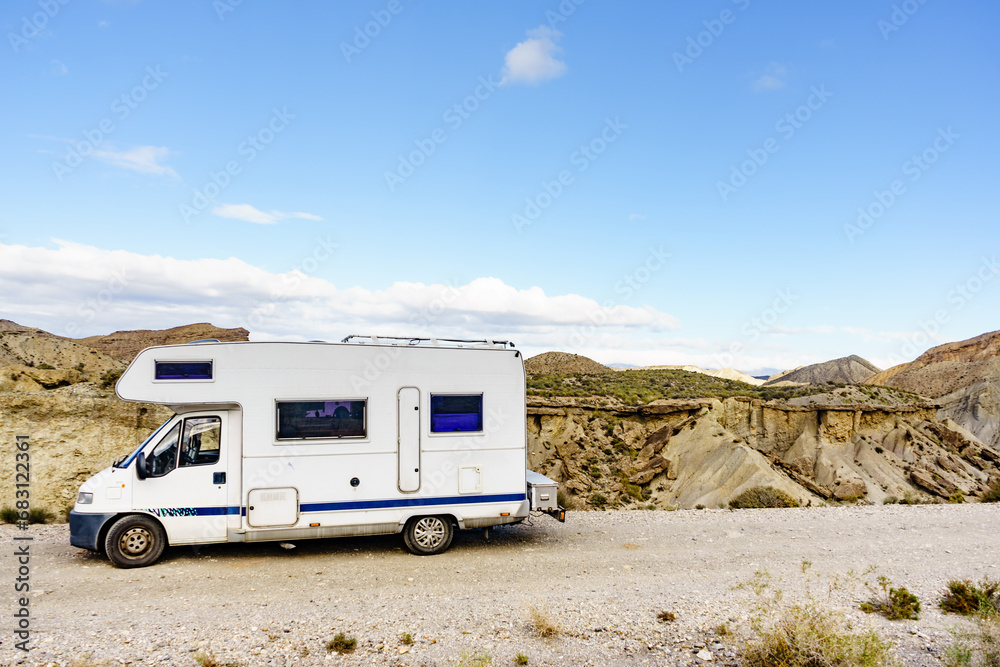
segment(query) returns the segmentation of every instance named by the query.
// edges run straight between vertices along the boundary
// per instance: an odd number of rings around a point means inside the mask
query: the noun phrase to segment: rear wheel
[[[404,530],[404,543],[410,552],[419,555],[432,555],[441,553],[448,549],[452,541],[454,532],[451,517],[445,516],[426,516],[412,519],[407,524]]]
[[[108,531],[104,544],[105,551],[113,565],[120,568],[144,567],[155,563],[162,554],[166,544],[166,535],[158,522],[145,515],[130,515],[118,519]]]

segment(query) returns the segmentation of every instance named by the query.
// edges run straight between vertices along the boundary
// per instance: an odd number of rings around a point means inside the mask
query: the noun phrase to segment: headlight
[[[93,493],[89,492],[82,492],[82,491],[78,493],[77,504],[91,504],[93,501]]]

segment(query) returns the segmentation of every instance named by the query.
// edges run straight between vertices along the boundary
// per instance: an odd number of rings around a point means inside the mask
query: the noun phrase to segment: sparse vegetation
[[[1000,477],[995,477],[988,491],[981,497],[981,502],[1000,502]]]
[[[17,510],[8,506],[0,508],[0,521],[9,524],[17,523],[20,519],[20,515]]]
[[[347,635],[343,632],[338,632],[331,640],[326,643],[325,647],[328,652],[346,653],[350,653],[354,651],[357,645],[357,641],[354,637]]]
[[[789,494],[779,489],[768,486],[757,486],[746,490],[728,502],[731,509],[757,508],[799,507],[799,502]]]
[[[854,632],[844,617],[835,611],[820,609],[816,602],[803,605],[793,605],[784,610],[772,625],[746,644],[743,657],[745,664],[749,667],[773,667],[777,666],[800,667],[826,666],[833,667],[886,667],[897,664],[892,654],[890,643],[883,640],[873,631]]]
[[[954,644],[947,649],[944,662],[947,667],[997,667],[1000,663],[1000,614],[995,613],[977,616],[974,630],[954,630],[956,640]]]
[[[493,657],[491,653],[483,650],[467,651],[462,653],[456,667],[490,667],[493,663]]]
[[[810,385],[794,387],[763,387],[676,369],[658,369],[654,370],[629,370],[613,372],[565,374],[529,374],[527,385],[528,395],[546,397],[578,397],[601,396],[614,397],[629,405],[645,404],[657,399],[680,398],[726,398],[736,396],[745,396],[766,400],[782,400],[828,393],[831,385]],[[923,400],[917,394],[896,388],[865,387],[864,394],[872,399],[884,395],[902,403],[917,402]],[[604,432],[611,437],[617,424],[609,422]],[[844,386],[836,382],[835,387]]]
[[[235,661],[219,662],[214,654],[204,652],[200,650],[194,654],[193,659],[202,667],[242,667],[241,663]]]
[[[544,638],[551,638],[559,635],[562,631],[558,624],[543,611],[533,606],[529,608],[529,625],[532,631],[538,636]]]
[[[661,622],[671,622],[675,621],[677,617],[674,612],[664,611],[658,612],[657,619]]]
[[[529,663],[529,659],[527,655],[519,652],[515,655],[514,662],[518,665],[526,665]]]
[[[28,524],[42,524],[47,523],[55,519],[55,515],[46,508],[39,508],[38,507],[29,509],[28,518]]]
[[[591,504],[600,509],[604,508],[607,505],[608,501],[607,497],[600,493],[595,493],[591,495],[590,500]]]
[[[878,613],[890,620],[918,620],[921,606],[917,597],[908,591],[905,587],[893,588],[890,580],[884,576],[879,576],[877,587],[866,582],[866,586],[874,594],[872,598],[860,605],[860,609],[866,613]]]
[[[1000,613],[1000,581],[993,581],[987,577],[978,583],[974,583],[969,580],[953,580],[948,582],[947,587],[940,601],[940,607],[944,612],[965,615],[979,614],[984,615],[994,615]]]
[[[414,641],[411,632],[403,632],[400,636],[400,643],[404,645],[412,645]]]
[[[122,370],[109,370],[102,374],[100,381],[100,386],[107,389],[113,387],[121,376],[123,372]]]
[[[43,362],[37,365],[38,370],[55,370],[55,367],[47,363]]]

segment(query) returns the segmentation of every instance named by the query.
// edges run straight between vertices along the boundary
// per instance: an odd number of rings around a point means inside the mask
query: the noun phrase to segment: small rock
[[[703,649],[696,653],[696,657],[702,660],[707,661],[711,661],[715,658],[712,653],[706,649]]]

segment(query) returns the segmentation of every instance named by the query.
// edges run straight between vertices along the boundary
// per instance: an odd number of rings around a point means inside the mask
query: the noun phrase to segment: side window
[[[220,452],[220,443],[221,421],[219,417],[198,417],[185,419],[183,437],[181,443],[179,465],[182,467],[218,463]]]
[[[278,401],[276,405],[277,432],[276,436],[278,440],[328,439],[335,438],[362,438],[366,436],[366,399],[358,400],[296,401]]]
[[[181,428],[181,422],[177,422],[170,430],[154,447],[147,460],[147,464],[150,478],[164,475],[176,468],[178,444]]]
[[[483,394],[463,395],[439,395],[431,394],[431,432],[439,433],[450,432],[478,432],[483,430]]]

